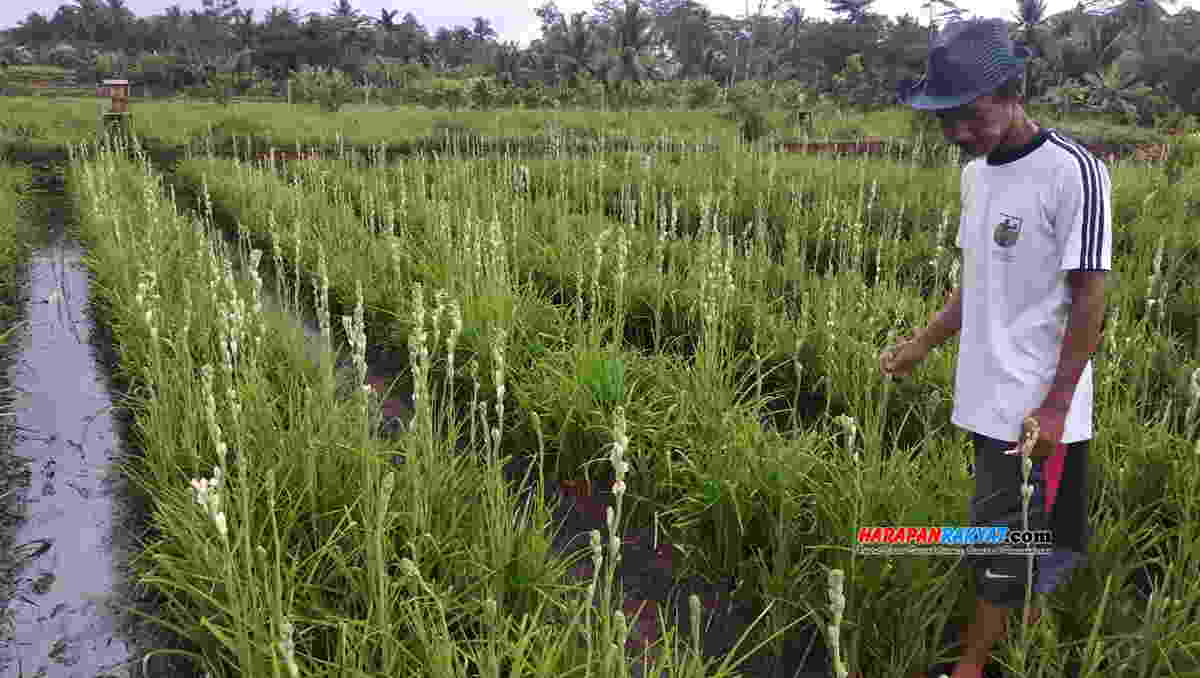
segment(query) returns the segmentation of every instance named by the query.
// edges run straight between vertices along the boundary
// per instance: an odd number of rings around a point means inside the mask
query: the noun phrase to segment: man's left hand
[[[1052,455],[1062,438],[1067,410],[1043,406],[1032,412],[1029,416],[1037,421],[1039,432],[1038,438],[1030,455],[1033,459],[1045,459]],[[1012,455],[1019,455],[1023,452],[1021,442],[1031,433],[1030,428],[1027,424],[1023,426],[1021,439],[1013,450],[1005,453]]]

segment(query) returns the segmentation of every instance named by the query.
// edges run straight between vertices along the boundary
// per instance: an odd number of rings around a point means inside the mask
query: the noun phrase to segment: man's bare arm
[[[1068,273],[1068,280],[1072,293],[1072,301],[1055,378],[1043,404],[1044,408],[1059,410],[1065,412],[1069,409],[1079,380],[1088,362],[1099,346],[1105,311],[1105,271],[1091,271],[1073,270]]]
[[[926,352],[940,345],[960,331],[962,324],[962,296],[961,286],[954,289],[943,308],[933,317],[928,325],[916,338]]]

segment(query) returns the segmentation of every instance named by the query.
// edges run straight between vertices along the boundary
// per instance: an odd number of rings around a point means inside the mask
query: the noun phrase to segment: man
[[[1080,145],[1026,117],[1019,93],[1028,50],[1013,46],[1002,19],[953,22],[932,43],[926,77],[910,91],[906,104],[939,116],[945,136],[971,159],[962,170],[962,214],[956,243],[963,253],[962,283],[924,330],[881,355],[881,369],[887,376],[907,375],[931,350],[961,330],[952,423],[973,434],[975,491],[970,510],[972,524],[1022,527],[1022,461],[1018,442],[1027,432],[1026,417],[1036,419],[1040,434],[1032,451],[1034,491],[1029,506],[1029,529],[1051,529],[1054,554],[1035,557],[1034,594],[1047,594],[1085,558],[1089,533],[1086,486],[1087,447],[1092,436],[1093,381],[1090,359],[1099,342],[1103,323],[1105,273],[1111,269],[1111,191],[1107,167]],[[978,595],[975,617],[966,632],[964,653],[958,663],[931,668],[932,677],[980,678],[993,647],[1005,633],[1010,612],[1025,606],[1028,555],[969,556]],[[1041,614],[1035,607],[1025,620],[1032,624]]]

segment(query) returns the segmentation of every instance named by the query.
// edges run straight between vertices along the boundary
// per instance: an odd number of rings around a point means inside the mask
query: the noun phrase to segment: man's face
[[[976,99],[971,103],[952,109],[936,112],[947,141],[958,146],[965,155],[975,157],[986,155],[995,150],[1009,133],[1015,117],[1016,101],[1001,101],[990,95]]]

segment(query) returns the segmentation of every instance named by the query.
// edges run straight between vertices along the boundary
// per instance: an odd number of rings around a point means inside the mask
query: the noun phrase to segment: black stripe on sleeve
[[[1079,268],[1085,270],[1098,267],[1098,253],[1096,262],[1092,261],[1093,243],[1101,228],[1096,218],[1102,216],[1100,212],[1103,208],[1101,203],[1098,183],[1100,179],[1093,160],[1089,161],[1087,152],[1059,136],[1055,131],[1050,134],[1051,141],[1073,156],[1078,163],[1082,183],[1083,209],[1082,238],[1079,263]]]
[[[1092,185],[1096,190],[1094,196],[1094,217],[1092,223],[1092,230],[1089,235],[1088,242],[1087,270],[1094,270],[1099,268],[1100,245],[1102,238],[1104,211],[1102,196],[1104,182],[1100,171],[1099,160],[1091,153],[1083,152],[1093,173],[1094,181]]]
[[[1087,169],[1087,177],[1084,181],[1085,192],[1084,201],[1087,207],[1085,211],[1089,218],[1084,222],[1085,228],[1082,247],[1084,252],[1081,258],[1084,270],[1090,270],[1095,268],[1094,253],[1099,227],[1100,207],[1099,202],[1099,188],[1100,178],[1095,158],[1078,144],[1074,144],[1074,148],[1082,158],[1082,163]]]
[[[1103,265],[1103,259],[1104,245],[1106,233],[1106,223],[1105,202],[1104,197],[1111,194],[1110,177],[1106,170],[1102,175],[1101,193],[1098,197],[1097,202],[1100,212],[1100,217],[1097,223],[1097,244],[1095,259],[1095,268],[1098,269]],[[1099,169],[1100,161],[1095,159]]]

